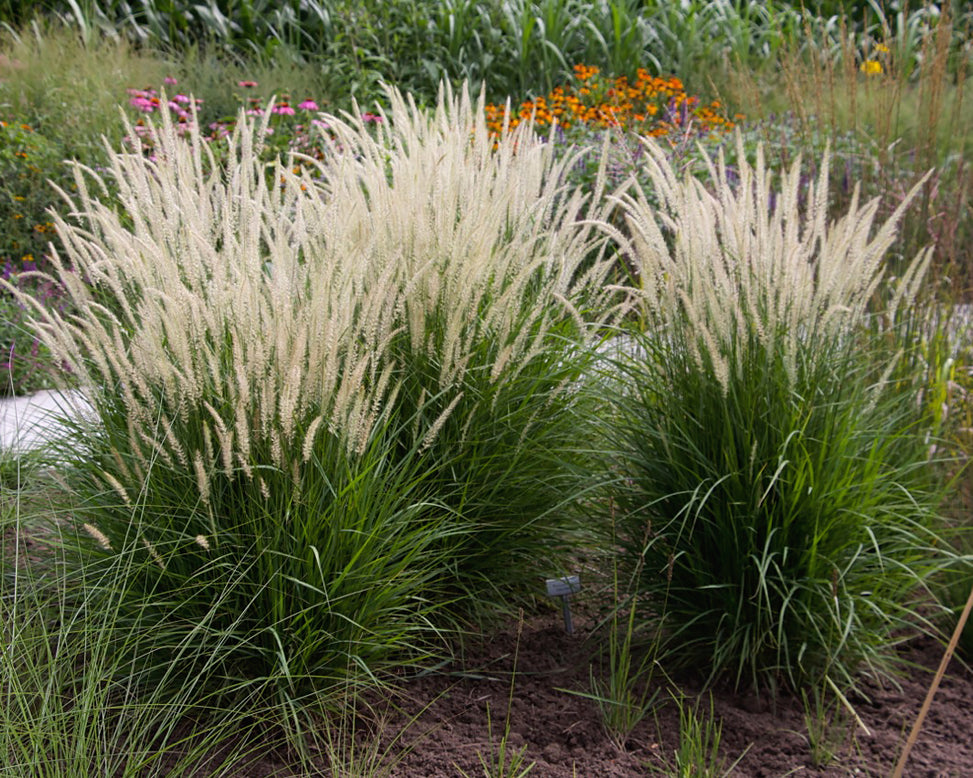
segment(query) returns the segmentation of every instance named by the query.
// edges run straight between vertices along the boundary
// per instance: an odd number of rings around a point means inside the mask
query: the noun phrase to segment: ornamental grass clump
[[[896,227],[911,196],[883,224],[875,226],[877,202],[860,203],[856,195],[842,218],[829,222],[827,159],[819,178],[804,190],[796,163],[777,185],[759,153],[753,168],[740,149],[736,170],[719,161],[710,166],[710,182],[678,177],[660,147],[647,139],[645,164],[657,210],[639,184],[618,198],[627,232],[613,231],[634,271],[640,325],[632,358],[622,361],[616,437],[624,519],[624,548],[642,594],[658,619],[651,632],[661,636],[665,661],[697,668],[735,686],[767,690],[827,679],[840,688],[852,683],[858,670],[887,671],[896,637],[910,633],[920,621],[916,597],[927,575],[944,553],[937,534],[936,489],[914,382],[891,379],[906,350],[890,325],[913,300],[930,255],[921,253],[900,279],[886,279],[883,258],[895,241]]]
[[[345,121],[327,117],[333,151],[301,171],[305,187],[320,181],[327,202],[340,203],[342,232],[354,237],[376,276],[396,289],[389,350],[401,368],[394,410],[401,422],[399,445],[405,451],[417,446],[437,496],[471,527],[462,546],[453,541],[456,583],[466,591],[538,587],[540,570],[564,569],[563,552],[574,549],[582,523],[574,513],[576,496],[591,485],[592,470],[583,452],[591,449],[586,433],[596,400],[585,389],[584,377],[604,321],[610,317],[612,292],[602,283],[613,266],[591,217],[604,214],[601,194],[605,170],[589,190],[564,185],[575,155],[558,155],[525,124],[497,144],[486,128],[482,100],[474,106],[463,96],[458,110],[425,118],[416,106],[391,93],[391,113],[376,123],[366,116]],[[335,247],[335,262],[344,249]]]
[[[154,160],[137,147],[110,155],[109,168],[120,208],[98,201],[105,182],[93,171],[77,167],[78,195],[55,221],[64,248],[52,251],[57,282],[72,303],[72,316],[36,309],[36,328],[54,353],[68,364],[96,410],[94,423],[78,422],[57,456],[73,495],[74,560],[67,575],[112,579],[111,570],[126,570],[118,625],[154,632],[154,648],[138,678],[192,684],[204,694],[264,699],[292,711],[349,679],[375,680],[442,647],[468,593],[498,605],[516,584],[559,570],[558,553],[579,531],[568,507],[590,477],[580,463],[586,398],[580,375],[603,301],[603,241],[588,222],[588,197],[560,186],[561,163],[524,127],[493,148],[480,103],[447,92],[428,116],[392,90],[383,123],[329,115],[326,158],[260,162],[265,125],[241,113],[220,166],[194,123],[182,134],[167,115],[154,131]]]

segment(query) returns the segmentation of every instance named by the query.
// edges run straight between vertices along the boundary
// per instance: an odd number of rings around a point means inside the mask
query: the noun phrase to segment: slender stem
[[[934,696],[945,673],[946,668],[954,652],[973,606],[973,586],[971,589],[970,594],[937,671],[912,730],[893,773],[892,778],[901,778],[910,752],[918,737],[924,719],[928,712]]]

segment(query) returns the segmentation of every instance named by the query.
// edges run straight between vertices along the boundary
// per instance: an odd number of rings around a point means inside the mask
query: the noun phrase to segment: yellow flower
[[[861,64],[860,69],[862,72],[868,75],[881,74],[883,71],[882,64],[875,60],[866,60]]]
[[[882,54],[889,54],[889,48],[885,44],[879,43],[875,47],[875,51]]]

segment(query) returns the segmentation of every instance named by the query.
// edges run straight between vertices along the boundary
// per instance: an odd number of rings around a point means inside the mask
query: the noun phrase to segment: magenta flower
[[[167,85],[176,85],[178,82],[176,78],[170,76],[166,76],[163,80],[163,83]]]
[[[314,100],[308,99],[299,104],[298,107],[299,109],[309,111],[316,111],[320,109],[318,105]]]
[[[382,123],[383,119],[380,115],[373,114],[368,112],[362,113],[362,121],[367,123],[370,122],[378,123]]]
[[[274,107],[273,112],[280,115],[295,115],[295,110],[291,106],[286,103],[283,103]]]
[[[186,95],[182,94],[178,94],[173,97],[173,100],[177,103],[183,104],[191,102],[191,98]]]
[[[253,88],[259,85],[256,81],[247,80],[243,80],[238,82],[238,86],[242,88]]]
[[[152,113],[155,109],[155,104],[151,99],[140,96],[130,99],[130,104],[138,110],[147,113]]]

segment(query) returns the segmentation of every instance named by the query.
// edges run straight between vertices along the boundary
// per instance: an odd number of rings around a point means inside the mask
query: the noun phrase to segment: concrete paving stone
[[[0,450],[9,449],[20,451],[33,449],[65,432],[63,420],[92,412],[92,408],[80,391],[43,390],[26,396],[0,398]]]

